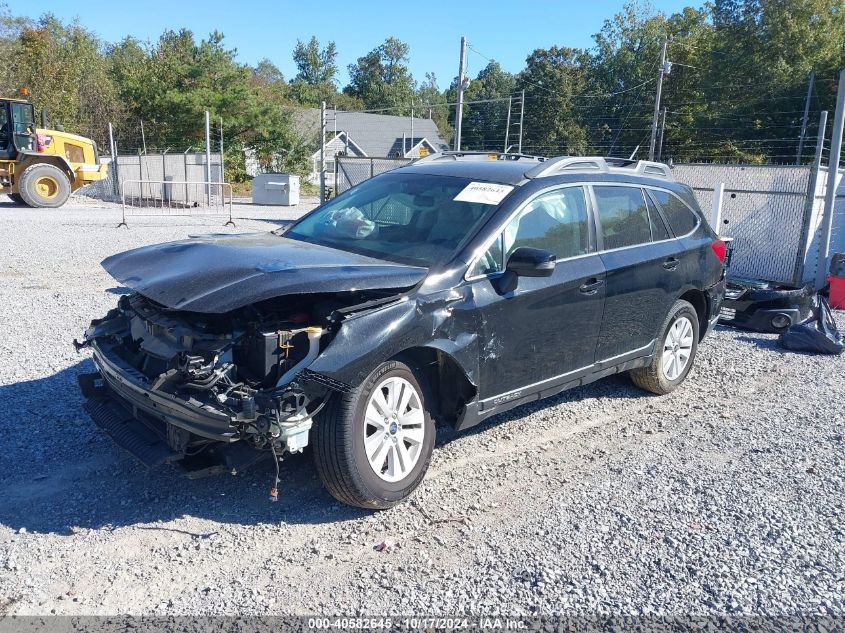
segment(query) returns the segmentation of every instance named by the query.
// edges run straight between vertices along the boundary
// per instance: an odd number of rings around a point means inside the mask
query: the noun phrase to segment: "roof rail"
[[[434,162],[444,160],[450,160],[454,161],[463,160],[510,160],[514,161],[524,159],[528,160],[543,161],[547,158],[539,156],[526,154],[492,151],[444,151],[430,154],[415,161],[415,164]]]
[[[526,172],[525,177],[530,178],[541,178],[559,174],[570,171],[588,171],[610,173],[632,173],[670,180],[674,180],[671,169],[667,164],[657,162],[610,157],[597,157],[563,156],[550,159]]]

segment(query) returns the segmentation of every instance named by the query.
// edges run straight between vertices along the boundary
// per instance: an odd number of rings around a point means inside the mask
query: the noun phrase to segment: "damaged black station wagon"
[[[189,467],[237,470],[269,454],[276,460],[311,445],[319,475],[332,495],[346,503],[367,508],[387,508],[406,498],[422,480],[431,459],[438,423],[462,430],[504,410],[619,372],[628,372],[636,385],[660,395],[675,389],[690,372],[699,342],[716,320],[724,291],[724,245],[705,222],[690,189],[675,182],[666,164],[591,157],[545,159],[511,154],[444,153],[431,156],[358,185],[280,231],[264,234],[214,235],[137,249],[105,259],[103,267],[130,291],[104,318],[93,321],[79,347],[90,347],[97,372],[80,377],[88,413],[120,444],[149,465],[178,461]]]

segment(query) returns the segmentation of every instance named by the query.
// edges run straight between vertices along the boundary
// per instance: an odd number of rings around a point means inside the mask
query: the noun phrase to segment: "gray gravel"
[[[148,473],[93,426],[82,410],[75,376],[93,367],[86,355],[76,355],[70,342],[117,301],[115,284],[98,266],[103,257],[128,248],[204,232],[233,231],[211,218],[139,218],[130,230],[114,229],[119,208],[79,200],[59,211],[32,211],[0,203],[0,323],[0,614],[341,614],[376,613],[477,614],[845,615],[845,439],[845,359],[780,352],[773,337],[720,328],[702,345],[695,369],[682,389],[664,398],[647,396],[619,376],[514,410],[462,435],[441,430],[429,475],[411,502],[377,515],[345,507],[323,492],[308,454],[284,462],[280,503],[269,504],[270,465],[239,475],[189,481],[174,467]],[[298,211],[241,206],[236,231],[265,230]],[[380,552],[373,547],[386,541],[394,544]]]

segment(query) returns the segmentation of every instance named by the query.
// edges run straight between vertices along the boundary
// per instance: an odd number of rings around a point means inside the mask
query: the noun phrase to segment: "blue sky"
[[[227,45],[238,49],[240,61],[252,64],[265,56],[275,63],[289,80],[296,72],[290,55],[297,39],[307,40],[315,34],[321,42],[332,40],[337,43],[341,86],[347,82],[346,66],[378,45],[388,36],[396,36],[411,45],[410,66],[416,80],[422,80],[426,71],[434,71],[443,89],[457,73],[460,35],[466,35],[470,44],[486,57],[494,58],[512,73],[520,70],[532,49],[560,45],[588,48],[604,20],[620,10],[624,0],[607,0],[531,2],[488,0],[408,2],[376,0],[341,1],[331,0],[287,0],[239,2],[210,0],[204,2],[171,0],[88,0],[81,2],[66,0],[7,0],[11,13],[34,17],[49,11],[66,20],[76,17],[107,41],[118,41],[128,34],[143,40],[155,39],[166,29],[188,28],[201,37],[216,29],[224,33]],[[652,7],[670,14],[688,5],[698,6],[701,2],[674,0],[651,0]],[[488,61],[471,50],[468,54],[469,75],[474,76]]]

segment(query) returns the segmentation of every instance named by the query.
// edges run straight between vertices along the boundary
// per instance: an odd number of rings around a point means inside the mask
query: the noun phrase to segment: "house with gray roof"
[[[334,160],[336,156],[392,158],[415,158],[448,149],[448,145],[441,135],[433,120],[425,118],[415,118],[380,114],[327,110],[325,155],[327,179],[332,180],[334,172]],[[312,171],[307,180],[315,183],[319,182],[319,161],[320,109],[295,109],[293,113],[294,126],[305,143],[313,143],[315,150],[311,157]]]

